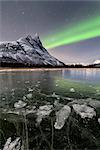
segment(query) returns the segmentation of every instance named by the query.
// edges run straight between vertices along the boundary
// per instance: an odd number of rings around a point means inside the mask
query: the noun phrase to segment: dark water
[[[14,104],[20,100],[26,102],[29,106],[33,106],[34,105],[37,107],[41,105],[45,105],[47,102],[52,103],[56,100],[50,97],[57,95],[59,95],[62,97],[68,97],[76,99],[77,98],[91,98],[95,99],[100,100],[100,69],[53,69],[55,70],[48,69],[44,70],[40,70],[36,69],[38,70],[26,70],[0,71],[0,104],[1,114],[3,109],[14,109]],[[1,146],[2,148],[5,142],[6,142],[7,138],[12,137],[13,139],[18,136],[20,136],[25,142],[26,134],[25,136],[26,131],[25,124],[20,121],[20,117],[15,116],[6,114],[7,115],[0,115],[1,127],[0,131],[1,135]],[[35,144],[35,149],[49,149],[53,149],[52,146],[50,148],[46,145],[44,141],[43,142],[45,146],[43,148],[43,145],[37,148],[37,145],[33,142],[36,142],[34,139],[32,143],[32,137],[36,136],[32,133],[38,134],[36,135],[40,134],[40,132],[38,133],[34,131],[35,129],[33,128],[34,124],[31,117],[30,117],[28,121],[29,121],[28,127],[31,130],[27,132],[31,135],[27,135],[31,137],[31,138],[27,137],[31,140],[28,143],[28,147],[24,148],[25,149],[33,149],[33,148]],[[42,128],[43,127],[48,129],[48,131],[43,131],[45,132],[49,132],[48,126],[43,124]],[[57,135],[63,134],[63,130],[59,133],[55,131],[55,134],[59,134]],[[29,97],[31,98],[26,98],[28,94],[33,94]],[[61,147],[55,148],[56,149],[64,149],[63,146]],[[63,99],[61,98],[59,102],[64,103]],[[69,147],[65,148],[67,149],[71,149],[71,146]],[[80,148],[85,150],[84,146]],[[51,136],[46,139],[50,140]],[[49,94],[49,98],[47,97],[45,96]],[[57,147],[57,143],[55,143],[56,147]],[[74,89],[74,93],[73,91],[72,89]],[[93,144],[93,148],[95,148],[94,146]],[[77,149],[76,147],[73,148]],[[24,120],[25,122],[25,117]],[[51,144],[52,145],[52,141]]]

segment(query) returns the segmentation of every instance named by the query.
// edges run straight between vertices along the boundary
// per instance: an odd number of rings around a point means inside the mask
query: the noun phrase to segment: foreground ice
[[[33,98],[32,97],[32,93],[30,93],[25,96],[29,99]]]
[[[14,107],[17,108],[22,108],[26,106],[27,104],[24,102],[20,100],[14,104]]]
[[[65,122],[65,121],[69,116],[71,112],[71,108],[69,106],[65,105],[65,106],[61,108],[57,113],[56,111],[56,121],[54,125],[55,129],[60,129],[64,126]]]
[[[100,125],[100,118],[98,118],[98,122]]]
[[[20,150],[21,146],[21,142],[19,137],[17,138],[13,141],[11,141],[11,137],[9,138],[8,138],[4,146],[3,150]]]
[[[90,118],[92,119],[94,115],[95,116],[96,116],[96,112],[95,112],[94,108],[84,105],[86,104],[83,105],[75,104],[74,103],[73,108],[77,114],[78,114],[82,117],[80,118],[87,118],[85,117]]]
[[[40,106],[38,110],[37,111],[37,121],[39,124],[42,120],[44,118],[49,115],[52,111],[53,106],[51,105],[43,105],[45,106]]]
[[[74,88],[70,88],[70,92],[75,92],[75,89]]]
[[[47,144],[47,146],[52,134],[52,141],[58,142],[56,145],[55,150],[57,150],[61,148],[59,144],[58,144],[60,141],[65,144],[62,144],[63,149],[70,149],[71,143],[78,146],[81,143],[78,143],[77,139],[79,138],[81,142],[85,146],[90,148],[94,145],[95,147],[96,141],[96,140],[100,134],[99,132],[100,126],[100,116],[98,116],[96,108],[100,107],[99,106],[99,102],[98,100],[90,99],[91,98],[85,99],[76,99],[67,97],[62,97],[53,93],[53,95],[46,96],[49,98],[50,97],[54,100],[50,102],[40,103],[39,102],[39,106],[36,102],[31,105],[30,106],[29,101],[25,102],[25,100],[23,101],[19,101],[14,104],[14,108],[6,108],[1,111],[2,115],[1,115],[3,119],[9,122],[9,121],[15,124],[17,120],[25,124],[25,131],[24,131],[29,139],[30,137],[34,144],[36,142],[35,138],[41,139],[42,141],[42,137]],[[25,149],[26,140],[21,139],[21,146],[20,143],[20,139],[16,137],[16,138],[13,142],[9,137],[5,145],[3,150],[20,150],[22,145]],[[84,144],[84,139],[86,139],[88,144]],[[61,102],[63,98],[64,98],[64,103],[61,103]],[[37,150],[37,145],[33,145],[33,148],[34,146]],[[21,138],[22,137],[21,132],[20,137]],[[80,148],[81,147],[77,147],[76,149]],[[16,136],[20,136],[18,135],[16,134]],[[51,144],[50,142],[49,145]]]

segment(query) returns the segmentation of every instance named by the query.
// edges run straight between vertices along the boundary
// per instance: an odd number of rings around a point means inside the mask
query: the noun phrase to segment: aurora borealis
[[[19,39],[20,37],[24,37],[30,34],[33,38],[36,32],[38,33],[43,44],[46,49],[54,56],[60,60],[67,64],[76,63],[85,63],[85,64],[94,62],[95,61],[100,59],[100,1],[70,0],[35,0],[1,0],[0,3],[0,41],[13,41]]]
[[[98,37],[100,36],[100,16],[96,16],[98,17],[95,17],[92,19],[85,21],[81,23],[79,23],[73,26],[68,28],[66,26],[66,30],[61,30],[63,31],[53,34],[51,34],[53,35],[49,37],[49,36],[43,40],[44,44],[45,47],[49,49],[49,48],[53,48],[64,45],[70,44],[81,41],[81,40],[85,40],[93,38]],[[55,40],[52,40],[53,39]]]

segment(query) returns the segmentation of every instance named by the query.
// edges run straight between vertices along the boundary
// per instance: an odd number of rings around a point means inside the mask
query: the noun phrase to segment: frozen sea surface
[[[6,69],[0,70],[0,136],[0,148],[5,148],[5,150],[8,145],[16,147],[13,143],[17,144],[17,147],[27,150],[32,149],[49,150],[53,149],[57,150],[74,149],[100,149],[100,120],[99,122],[100,116],[100,69],[12,69]]]

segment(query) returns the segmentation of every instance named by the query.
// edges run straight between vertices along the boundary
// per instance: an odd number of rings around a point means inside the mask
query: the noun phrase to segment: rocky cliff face
[[[50,55],[46,49],[43,46],[38,35],[34,35],[36,36],[33,38],[29,35],[28,36],[24,38],[20,38],[20,39],[14,42],[9,42],[1,43],[0,46],[0,62],[1,66],[10,66],[15,67],[26,66],[37,67],[41,66],[46,67],[63,67],[64,65],[65,64],[61,62],[57,59]]]

